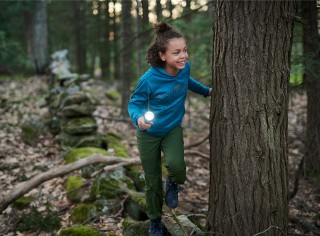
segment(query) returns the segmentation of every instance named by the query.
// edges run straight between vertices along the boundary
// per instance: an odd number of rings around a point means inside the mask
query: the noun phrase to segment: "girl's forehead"
[[[186,40],[182,37],[180,38],[175,38],[168,40],[167,49],[174,49],[172,50],[176,49],[185,48],[187,45]]]

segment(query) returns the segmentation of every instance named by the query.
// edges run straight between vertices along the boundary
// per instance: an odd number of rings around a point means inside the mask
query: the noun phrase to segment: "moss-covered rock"
[[[101,176],[97,176],[93,182],[91,192],[92,196],[93,196],[98,199],[101,198],[112,199],[119,195],[120,193],[125,192],[128,190],[126,189],[136,190],[133,181],[128,177],[124,174],[124,168],[119,168],[119,169],[107,173],[103,173]]]
[[[15,207],[18,209],[23,209],[29,206],[32,200],[32,198],[30,197],[23,196],[21,197],[14,202],[13,205]]]
[[[140,222],[133,220],[129,218],[127,218],[123,221],[122,225],[123,229],[123,235],[126,236],[143,236],[148,235],[149,220],[147,221]]]
[[[141,166],[130,166],[126,168],[127,170],[127,175],[133,180],[137,190],[141,192],[144,192],[145,190],[145,176]]]
[[[87,116],[89,117],[71,118],[73,119],[64,120],[62,123],[62,125],[61,130],[66,133],[73,135],[91,134],[97,130],[97,123],[94,117],[91,117]]]
[[[89,98],[85,93],[81,92],[77,92],[68,96],[64,99],[63,104],[64,107],[76,104],[86,103],[90,103],[90,99]]]
[[[45,124],[39,119],[31,119],[26,121],[21,125],[22,135],[22,139],[24,142],[25,143],[29,145],[36,145],[38,141],[40,135],[44,134],[47,132],[47,128]]]
[[[70,151],[65,155],[66,164],[74,162],[82,158],[85,158],[91,156],[89,155],[97,154],[108,155],[108,152],[105,150],[99,148],[93,147],[80,147],[82,148],[77,148],[73,149]]]
[[[71,227],[65,228],[61,230],[59,236],[104,236],[105,234],[90,226],[75,226]]]
[[[108,148],[113,149],[115,153],[115,156],[122,157],[128,157],[128,152],[124,144],[122,143],[121,142],[122,138],[120,134],[113,132],[108,132],[103,138],[108,144]]]
[[[120,211],[122,207],[120,199],[116,198],[117,199],[99,199],[95,201],[95,205],[98,212],[111,214],[115,214],[119,212]]]
[[[86,222],[90,222],[95,219],[94,218],[96,215],[97,217],[97,212],[96,208],[94,204],[78,204],[72,211],[71,218],[73,223],[77,223],[81,224]]]
[[[61,132],[60,134],[55,137],[57,142],[63,147],[67,148],[68,147],[95,147],[99,148],[103,147],[105,150],[107,147],[107,143],[98,135],[94,132],[92,134],[82,135],[71,135],[64,132]]]
[[[88,103],[83,103],[81,104],[75,104],[64,107],[61,111],[63,117],[72,118],[87,116],[91,116],[93,112],[94,112],[96,108],[92,105]]]
[[[83,188],[82,188],[85,182],[85,180],[78,176],[70,176],[67,181],[66,184],[67,198],[72,202],[80,202],[84,194]]]
[[[130,198],[129,197],[125,203],[124,208],[125,213],[129,215],[132,219],[139,221],[144,221],[148,219],[148,217],[145,211],[146,210],[141,209],[141,207],[134,201]]]
[[[116,101],[120,99],[121,97],[120,93],[116,90],[114,89],[110,89],[108,90],[107,90],[105,94],[107,98],[113,101]]]

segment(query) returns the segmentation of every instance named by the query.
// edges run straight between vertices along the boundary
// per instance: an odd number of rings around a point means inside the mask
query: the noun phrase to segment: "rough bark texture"
[[[224,235],[253,235],[266,230],[263,235],[286,235],[288,221],[287,217],[288,211],[287,134],[288,89],[293,25],[293,17],[295,13],[295,4],[289,1],[216,1],[215,12],[213,71],[213,85],[210,129],[211,163],[209,210],[207,225],[208,231]]]
[[[86,42],[85,34],[86,36],[85,28],[86,30],[85,23],[85,8],[86,10],[85,1],[83,0],[79,0],[74,2],[74,14],[75,28],[76,44],[77,64],[78,72],[81,73],[85,73],[87,69],[86,66],[86,47],[85,40]]]
[[[122,56],[122,96],[121,111],[122,115],[123,115],[127,116],[128,112],[127,111],[128,104],[130,97],[130,89],[132,77],[133,77],[132,72],[132,63],[133,45],[129,43],[133,41],[131,40],[132,34],[132,23],[131,12],[132,2],[130,1],[123,1],[122,4],[122,20],[123,28],[122,26],[123,45],[124,51],[123,49]]]
[[[25,13],[25,30],[27,38],[28,57],[34,62],[36,74],[44,74],[49,61],[48,50],[48,38],[47,15],[47,0],[39,0],[34,2],[34,11]]]
[[[305,168],[306,175],[311,176],[316,174],[320,175],[320,68],[319,64],[320,60],[320,37],[318,31],[317,4],[316,0],[311,1],[301,1],[302,13],[302,19],[305,24],[303,26],[303,42],[304,64],[304,80],[307,90],[308,103],[307,104],[307,126],[306,145]]]

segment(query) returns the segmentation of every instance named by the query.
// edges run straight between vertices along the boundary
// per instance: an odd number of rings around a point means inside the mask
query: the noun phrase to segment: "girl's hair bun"
[[[161,23],[155,24],[154,29],[156,33],[156,34],[160,34],[173,29],[172,28],[172,27],[166,23],[162,22]]]

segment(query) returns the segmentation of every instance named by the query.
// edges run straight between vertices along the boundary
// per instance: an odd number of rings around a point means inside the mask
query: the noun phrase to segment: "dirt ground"
[[[53,167],[64,164],[63,151],[56,143],[50,132],[40,137],[36,145],[30,146],[22,142],[20,124],[31,117],[48,117],[48,108],[43,105],[43,97],[47,90],[47,86],[43,78],[31,78],[21,81],[0,81],[0,183],[1,195],[9,192],[16,184]],[[188,179],[184,187],[186,191],[181,197],[180,208],[187,214],[197,214],[205,222],[205,215],[208,209],[209,181],[210,176],[209,167],[209,141],[207,140],[200,145],[190,149],[194,152],[186,155]],[[295,197],[289,202],[289,235],[320,235],[320,188],[301,177],[299,189]],[[135,137],[135,130],[129,122],[119,118],[120,111],[117,105],[108,101],[105,96],[106,84],[101,82],[88,82],[82,86],[90,91],[101,103],[95,112],[99,127],[99,132],[118,131],[124,138],[123,142],[127,147],[132,157],[138,156]],[[292,188],[294,174],[304,153],[304,146],[303,142],[306,120],[306,97],[304,92],[298,91],[290,91],[289,114],[289,166],[290,188]],[[71,226],[70,212],[72,207],[66,198],[65,191],[65,183],[66,177],[51,179],[27,194],[38,197],[32,204],[40,213],[46,211],[49,203],[53,209],[59,211],[62,227]],[[209,99],[190,96],[187,101],[184,127],[185,144],[193,143],[207,137],[209,129],[208,125],[210,106]],[[22,214],[29,210],[19,210],[14,207],[10,206],[0,215],[0,235],[52,235],[41,231],[11,233],[19,221]],[[103,216],[92,225],[105,232],[112,232],[118,235],[122,235],[121,225],[123,218]]]

